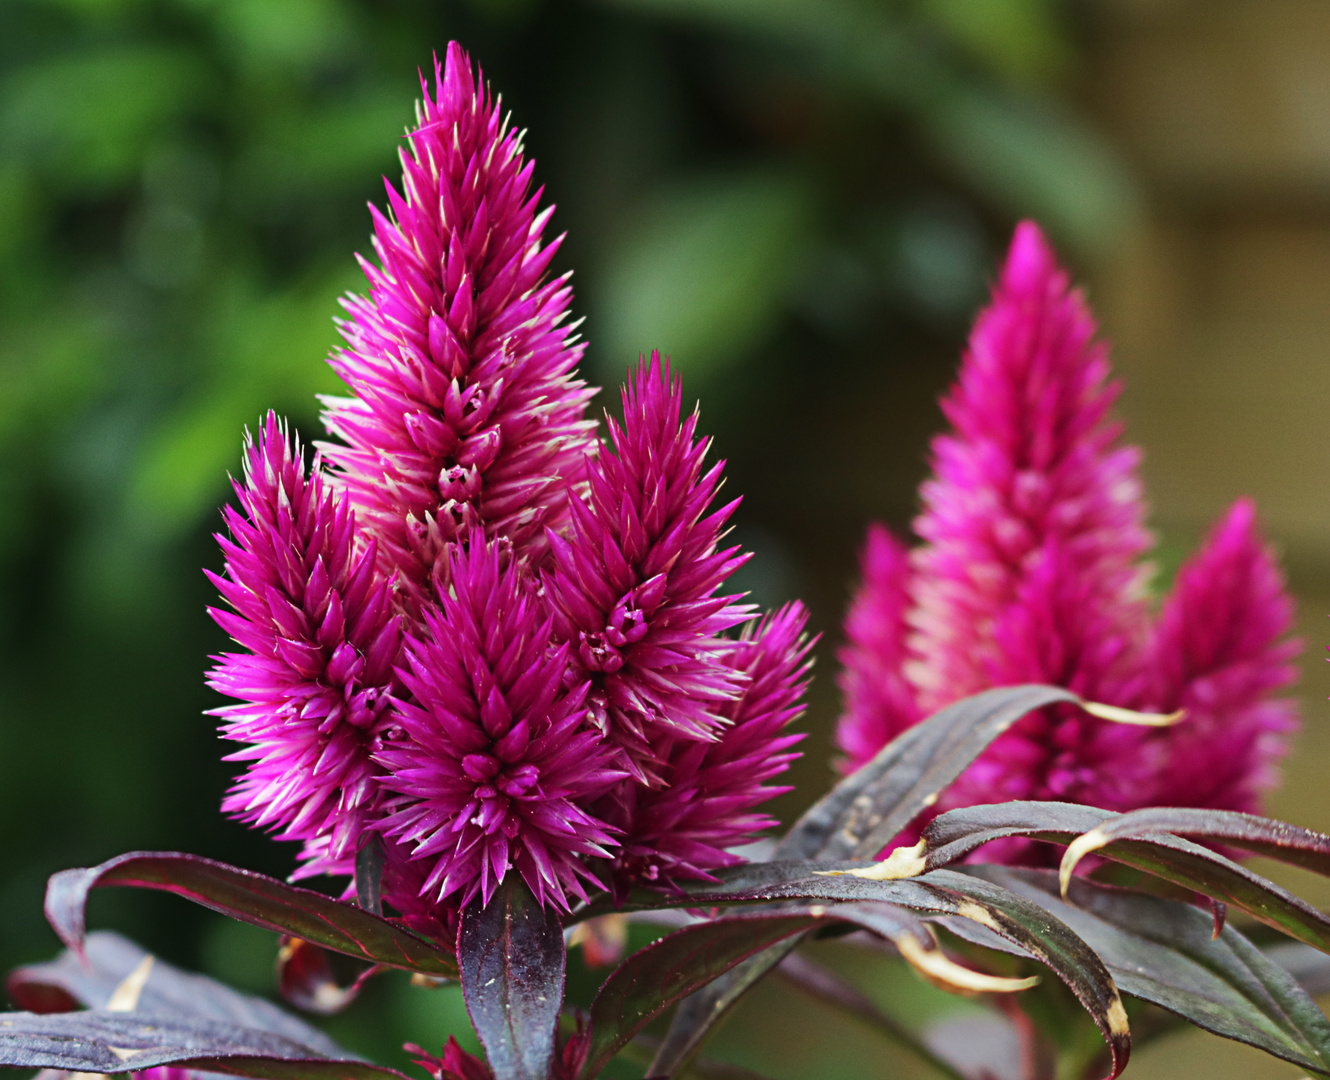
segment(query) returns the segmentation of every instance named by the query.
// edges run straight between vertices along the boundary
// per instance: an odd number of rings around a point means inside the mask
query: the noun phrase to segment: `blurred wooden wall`
[[[1090,273],[1091,291],[1127,386],[1122,405],[1131,440],[1146,450],[1145,474],[1156,524],[1168,543],[1193,543],[1236,496],[1255,495],[1268,531],[1282,551],[1299,601],[1303,656],[1303,730],[1270,811],[1301,824],[1330,830],[1330,675],[1325,664],[1330,608],[1330,3],[1325,0],[1102,0],[1093,7],[1090,92],[1093,111],[1145,182],[1145,210],[1138,229]],[[1208,1080],[1241,1080],[1302,1075],[1261,1054],[1196,1034],[1166,1041],[1132,1061],[1137,1077],[1206,1076]],[[1280,878],[1324,906],[1330,906],[1330,882],[1282,873]]]

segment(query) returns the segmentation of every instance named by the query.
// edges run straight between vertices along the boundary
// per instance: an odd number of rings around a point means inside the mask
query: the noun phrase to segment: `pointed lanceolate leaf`
[[[1283,822],[1247,813],[1184,807],[1151,807],[1130,812],[1103,822],[1077,841],[1076,847],[1084,854],[1110,842],[1166,833],[1204,843],[1214,843],[1245,850],[1330,876],[1330,836]]]
[[[1070,884],[1069,903],[1060,898],[1058,879],[1052,872],[985,865],[965,868],[965,874],[996,884],[1041,906],[1071,927],[1103,960],[1122,991],[1156,1004],[1211,1032],[1252,1045],[1313,1072],[1330,1073],[1330,1022],[1296,979],[1230,926],[1214,938],[1211,915],[1195,906],[1077,879]],[[957,922],[948,924],[963,937],[975,937]]]
[[[149,956],[141,947],[114,932],[97,931],[87,937],[82,958],[70,949],[51,962],[17,968],[7,977],[6,988],[13,1003],[30,1012],[66,1012],[79,1008],[106,1009],[116,989]],[[298,1042],[327,1057],[350,1057],[349,1053],[321,1032],[262,998],[244,994],[205,976],[184,972],[157,958],[153,964],[139,993],[137,1007],[140,1012],[191,1015],[267,1032]]]
[[[872,857],[931,803],[936,795],[954,780],[1003,732],[1031,711],[1056,702],[1079,702],[1079,698],[1069,691],[1039,684],[992,689],[955,703],[902,733],[865,765],[843,780],[800,817],[777,848],[780,858],[852,858]]]
[[[199,1016],[98,1010],[44,1015],[23,1012],[0,1014],[0,1066],[56,1069],[74,1072],[111,1073],[136,1072],[163,1065],[271,1080],[386,1080],[403,1077],[399,1072],[350,1058],[325,1057],[308,1046],[272,1033]]]
[[[378,834],[373,834],[356,855],[354,878],[358,904],[361,908],[376,915],[382,915],[381,887],[385,858],[385,851],[382,839]]]
[[[485,904],[478,895],[463,911],[459,927],[458,956],[462,987],[469,1015],[486,1052],[495,1080],[547,1080],[554,1054],[554,1036],[562,1003],[566,960],[561,923],[554,909],[540,904],[518,874],[510,872]]]
[[[138,852],[119,856],[93,868],[67,870],[51,876],[46,893],[46,916],[64,943],[77,950],[83,946],[87,894],[92,888],[112,885],[138,887],[171,892],[240,921],[299,938],[359,959],[437,976],[457,977],[457,966],[452,952],[380,917],[317,892],[288,885],[276,879],[189,854]]]
[[[1132,1044],[1125,1009],[1114,980],[1094,950],[1069,927],[1041,906],[997,885],[948,870],[930,873],[927,880],[932,889],[954,898],[956,913],[1019,945],[1049,966],[1070,988],[1098,1026],[1110,1048],[1113,1062],[1110,1078],[1118,1076],[1127,1065]]]
[[[1102,856],[1140,869],[1241,910],[1297,939],[1330,952],[1330,919],[1287,890],[1233,861],[1195,843],[1167,833],[1152,833],[1116,840],[1094,850]],[[1071,846],[1081,836],[1092,834],[1121,815],[1072,803],[1014,802],[953,810],[932,821],[924,832],[919,848],[910,850],[917,871],[926,871],[956,861],[990,840],[1017,835]]]

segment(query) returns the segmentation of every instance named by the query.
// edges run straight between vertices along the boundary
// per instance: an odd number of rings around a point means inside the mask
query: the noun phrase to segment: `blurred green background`
[[[39,910],[46,875],[133,848],[185,849],[284,876],[293,854],[216,813],[232,771],[221,762],[202,672],[224,640],[203,611],[211,596],[199,566],[219,563],[212,538],[244,428],[270,406],[290,416],[306,440],[318,435],[315,394],[337,387],[325,364],[340,292],[363,285],[351,253],[368,250],[367,200],[379,200],[418,89],[416,72],[453,38],[466,45],[511,109],[568,237],[555,270],[573,269],[591,381],[613,388],[641,349],[671,352],[744,501],[736,538],[757,552],[741,583],[766,605],[802,596],[823,638],[797,792],[779,804],[786,817],[827,786],[836,703],[833,655],[858,543],[870,517],[908,526],[941,391],[1015,219],[1038,217],[1075,267],[1100,286],[1110,331],[1124,335],[1124,366],[1159,398],[1129,390],[1125,411],[1166,448],[1148,478],[1170,494],[1157,516],[1170,551],[1192,541],[1219,504],[1263,480],[1200,494],[1185,470],[1219,434],[1184,399],[1190,386],[1154,332],[1167,314],[1176,337],[1201,316],[1162,286],[1213,262],[1195,245],[1247,204],[1238,196],[1197,203],[1188,193],[1215,180],[1204,153],[1190,176],[1152,158],[1148,107],[1120,108],[1148,49],[1188,48],[1207,7],[1156,0],[1103,4],[1013,0],[0,0],[0,734],[0,967],[45,957],[57,948]],[[926,1076],[927,1071],[848,1021],[817,1013],[778,986],[764,989],[727,1030],[716,1052],[778,1077]],[[272,939],[167,898],[113,893],[96,897],[91,922],[125,931],[173,961],[270,993]],[[466,1022],[452,992],[426,993],[386,978],[333,1027],[349,1044],[399,1065],[406,1037],[432,1047]],[[1306,592],[1326,594],[1313,526],[1285,529]],[[866,981],[918,1013],[932,1000],[919,984],[874,967]],[[1287,501],[1302,508],[1315,478],[1305,474]],[[1325,825],[1286,800],[1278,809],[1304,823]]]

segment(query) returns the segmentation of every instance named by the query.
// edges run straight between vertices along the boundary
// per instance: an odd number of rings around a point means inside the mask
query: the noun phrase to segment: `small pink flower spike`
[[[319,840],[334,859],[354,854],[376,794],[372,753],[393,721],[389,704],[401,637],[386,583],[376,577],[374,544],[359,550],[346,497],[327,490],[317,463],[307,478],[298,446],[292,448],[284,426],[269,412],[258,441],[246,443],[244,482],[234,485],[241,509],[223,510],[231,538],[217,536],[225,557],[225,575],[207,574],[234,610],[209,609],[215,620],[246,651],[219,656],[208,680],[212,688],[241,702],[216,709],[225,737],[248,745],[227,759],[251,762],[222,804],[224,810],[254,825],[279,830],[279,839]]]
[[[653,784],[661,747],[674,738],[713,740],[724,725],[723,710],[740,695],[745,679],[730,659],[736,643],[718,635],[750,617],[751,607],[719,593],[729,575],[746,560],[735,547],[718,550],[724,524],[739,501],[709,509],[719,486],[723,461],[702,472],[709,440],[695,438],[697,412],[681,422],[682,388],[657,353],[637,369],[623,393],[624,423],[608,419],[611,447],[587,463],[587,497],[572,504],[571,528],[566,535],[549,534],[554,566],[545,576],[545,587],[556,612],[555,633],[571,646],[570,657],[581,679],[589,680],[588,704],[594,724],[624,752],[624,763],[639,779]]]
[[[804,736],[788,733],[788,727],[803,711],[802,697],[808,684],[810,640],[804,632],[808,613],[795,602],[745,628],[733,657],[734,666],[749,680],[741,697],[722,710],[727,724],[715,742],[675,739],[663,757],[662,786],[655,789],[625,781],[604,801],[606,818],[622,827],[625,836],[616,858],[615,883],[620,889],[641,881],[663,885],[677,879],[709,879],[708,871],[744,861],[728,849],[751,841],[777,821],[754,808],[789,789],[767,784],[799,756],[791,750]]]
[[[584,883],[599,886],[581,857],[606,857],[615,837],[586,807],[624,775],[610,767],[599,733],[584,727],[586,684],[566,684],[569,645],[551,646],[551,620],[520,562],[500,543],[489,543],[478,532],[467,545],[455,547],[450,568],[450,592],[441,596],[439,610],[425,609],[422,636],[406,638],[407,667],[400,676],[411,698],[398,704],[407,740],[384,748],[377,759],[387,772],[382,784],[390,796],[381,830],[411,848],[411,858],[428,867],[421,889],[437,901],[452,897],[463,906],[478,892],[485,903],[511,867],[517,870],[537,899],[568,911],[570,899],[585,899]]]
[[[418,122],[402,152],[402,194],[387,184],[391,219],[372,207],[378,265],[361,260],[370,285],[370,297],[349,296],[343,303],[351,318],[339,324],[347,345],[330,362],[354,396],[325,401],[328,430],[345,442],[322,447],[351,498],[360,526],[379,541],[383,567],[401,573],[404,607],[414,618],[432,595],[431,576],[447,567],[447,543],[479,527],[490,537],[506,536],[520,557],[539,558],[545,546],[545,526],[560,527],[566,518],[570,479],[580,474],[583,456],[594,447],[594,424],[583,417],[591,392],[573,374],[583,350],[564,323],[571,295],[567,276],[546,282],[545,273],[562,240],[541,241],[552,208],[536,213],[541,191],[531,192],[532,165],[523,161],[520,138],[500,117],[500,107],[475,80],[467,55],[453,42],[441,70],[436,61],[434,95],[426,91]]]
[[[846,772],[861,767],[895,736],[921,719],[914,697],[914,690],[904,677],[903,666],[906,656],[909,567],[909,552],[884,526],[871,525],[860,559],[863,582],[855,597],[845,621],[846,644],[837,653],[842,666],[839,682],[845,704],[845,715],[837,731],[837,744],[844,753]]]
[[[1162,612],[1149,655],[1148,706],[1163,710],[1186,709],[1186,723],[1155,733],[1154,740],[1166,749],[1163,764],[1143,798],[1151,803],[1249,811],[1259,810],[1261,793],[1275,783],[1277,762],[1285,754],[1298,717],[1294,699],[1272,696],[1290,685],[1297,676],[1293,661],[1302,646],[1290,637],[1295,611],[1274,555],[1260,536],[1253,501],[1241,498],[1212,530],[1203,548],[1184,565]]]

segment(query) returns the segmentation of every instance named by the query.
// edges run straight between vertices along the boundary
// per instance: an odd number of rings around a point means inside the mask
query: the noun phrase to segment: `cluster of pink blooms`
[[[238,701],[217,711],[246,768],[223,805],[241,819],[303,844],[301,875],[353,873],[357,851],[376,840],[384,846],[383,897],[414,926],[442,934],[460,907],[516,871],[541,902],[564,909],[591,890],[701,876],[739,860],[730,850],[772,823],[756,806],[782,790],[768,782],[789,765],[807,664],[803,611],[796,604],[761,619],[724,585],[745,557],[720,542],[734,503],[713,507],[722,467],[703,465],[708,445],[682,411],[681,384],[654,354],[633,372],[605,444],[586,415],[591,392],[574,373],[583,349],[568,328],[569,282],[545,274],[559,242],[541,240],[551,209],[542,210],[519,141],[453,44],[405,144],[401,192],[388,185],[389,217],[374,211],[376,264],[364,262],[370,296],[349,298],[335,367],[352,396],[327,402],[326,426],[341,441],[322,445],[311,466],[273,415],[246,449],[238,508],[226,509],[225,572],[211,576],[230,608],[213,614],[243,650],[218,657],[210,685]]]
[[[1050,707],[1016,725],[943,794],[933,813],[958,806],[1023,799],[1072,801],[1123,811],[1152,804],[1255,811],[1296,722],[1294,702],[1276,695],[1293,681],[1292,605],[1276,562],[1258,532],[1250,500],[1235,502],[1181,572],[1156,616],[1149,597],[1148,536],[1136,449],[1119,444],[1120,426],[1109,415],[1118,391],[1088,308],[1033,223],[1018,228],[990,306],[977,318],[958,379],[942,407],[953,429],[932,443],[933,475],[922,487],[923,512],[914,524],[921,543],[909,551],[882,526],[871,528],[862,558],[864,580],[847,618],[841,682],[846,708],[837,736],[849,767],[861,765],[894,736],[939,708],[986,687],[1036,682],[1068,687],[1091,700],[1149,711],[1187,710],[1185,722],[1160,730],[1101,723],[1070,707]],[[1006,857],[1035,857],[1034,849],[1015,844]]]

